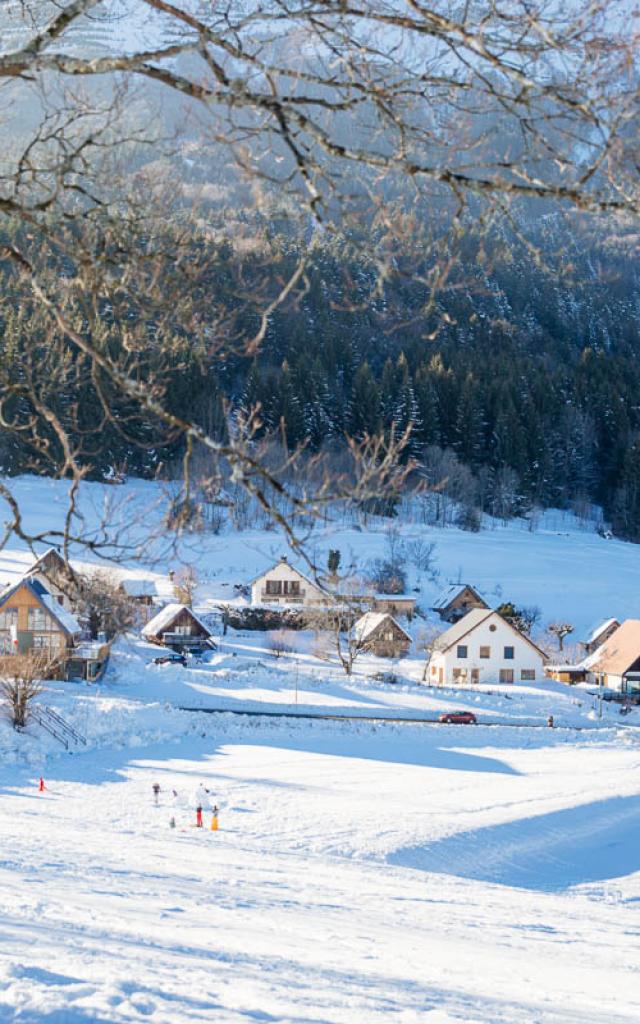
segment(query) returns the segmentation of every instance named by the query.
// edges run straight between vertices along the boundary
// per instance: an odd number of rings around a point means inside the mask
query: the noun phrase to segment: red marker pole
[[[39,792],[44,792],[46,787],[45,788],[45,783],[43,777],[40,777],[39,782]]]

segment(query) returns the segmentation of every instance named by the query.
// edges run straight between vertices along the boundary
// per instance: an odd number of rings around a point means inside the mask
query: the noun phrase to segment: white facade
[[[491,610],[477,609],[469,613],[441,636],[430,659],[428,677],[431,684],[449,685],[459,683],[527,683],[544,679],[544,657],[541,651],[521,633],[509,624],[497,613]]]
[[[264,605],[293,606],[302,607],[313,605],[327,604],[328,594],[293,566],[283,557],[275,566],[255,579],[252,583],[251,592],[251,604],[255,606]]]

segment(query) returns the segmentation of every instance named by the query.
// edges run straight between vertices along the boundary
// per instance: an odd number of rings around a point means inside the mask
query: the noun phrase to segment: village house
[[[315,583],[289,563],[286,556],[282,556],[280,560],[270,569],[256,577],[251,584],[251,602],[252,606],[267,605],[296,606],[306,607],[326,604],[332,598],[319,584]]]
[[[593,654],[601,645],[607,641],[620,626],[620,622],[614,618],[610,618],[600,622],[589,630],[586,639],[580,642],[584,649],[586,657]]]
[[[407,653],[412,641],[411,637],[390,614],[381,612],[367,612],[355,623],[354,630],[357,643],[360,649],[380,657],[398,657]]]
[[[151,617],[154,603],[159,597],[155,581],[147,578],[124,578],[120,584],[119,590],[136,609],[138,623],[146,623]]]
[[[457,584],[450,586],[441,593],[432,607],[433,611],[437,612],[441,620],[451,623],[455,623],[473,609],[489,609],[488,605],[476,590],[470,584]]]
[[[394,617],[405,616],[411,621],[414,615],[416,606],[416,599],[413,595],[399,594],[374,594],[372,601],[372,610],[375,612],[387,613]]]
[[[429,680],[432,684],[445,685],[460,683],[510,683],[532,682],[543,678],[545,655],[533,642],[496,612],[490,609],[478,608],[467,613],[438,638],[429,662]]]
[[[640,693],[640,620],[627,619],[592,654],[583,661],[582,666],[585,670],[587,681],[623,693]]]
[[[35,653],[50,658],[64,658],[80,637],[81,629],[75,617],[46,588],[35,576],[27,576],[0,595],[0,653],[6,656]]]
[[[203,648],[212,645],[211,639],[212,633],[191,608],[183,604],[171,603],[160,610],[143,628],[141,632],[144,639],[152,643],[178,650]]]
[[[56,549],[50,548],[34,562],[30,569],[25,573],[25,578],[30,578],[38,580],[60,605],[69,611],[73,611],[70,593],[72,581],[72,574],[66,562]]]

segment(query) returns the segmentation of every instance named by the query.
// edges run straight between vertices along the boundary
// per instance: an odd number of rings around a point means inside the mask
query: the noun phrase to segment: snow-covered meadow
[[[589,691],[547,681],[531,685],[435,690],[421,685],[423,657],[417,650],[392,665],[397,683],[373,678],[384,664],[367,655],[358,660],[353,678],[315,656],[312,636],[299,633],[293,650],[276,659],[264,634],[229,632],[204,664],[154,666],[155,649],[131,636],[117,642],[106,676],[96,685],[51,683],[42,698],[87,737],[87,745],[66,751],[33,722],[23,735],[0,723],[0,1021],[39,1024],[254,1022],[293,1024],[628,1024],[640,1015],[640,708],[622,719],[616,706],[605,705],[601,719]],[[403,525],[403,534],[435,541],[441,582],[462,575],[486,592],[541,607],[546,621],[563,613],[582,631],[595,617],[635,615],[640,547],[604,540],[557,512],[531,534],[514,523],[475,535]],[[206,614],[221,600],[239,600],[240,586],[282,553],[282,542],[271,532],[228,533],[190,537],[170,561],[125,565],[132,576],[147,572],[169,596],[167,570],[183,562],[199,567],[198,605]],[[348,565],[384,553],[385,523],[354,529],[317,530],[317,551],[339,546]],[[63,484],[26,478],[16,482],[35,528],[51,527],[63,502]],[[135,483],[128,488],[88,488],[87,525],[107,494],[117,491],[154,513],[154,485]],[[194,792],[203,783],[220,809],[220,831],[195,828]],[[15,577],[29,561],[28,553],[10,546],[0,553],[0,579]],[[478,726],[446,726],[425,722],[454,707],[474,710]],[[438,584],[410,567],[410,586],[427,609]],[[347,716],[358,721],[235,715],[247,711]],[[381,718],[414,718],[412,725]],[[157,808],[152,784],[162,787]]]

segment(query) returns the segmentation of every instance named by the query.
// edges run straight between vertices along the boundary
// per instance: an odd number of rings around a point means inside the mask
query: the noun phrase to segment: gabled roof
[[[55,561],[62,567],[66,567],[66,563],[63,557],[56,548],[51,547],[38,557],[25,575],[29,575],[38,571],[47,560],[51,558]]]
[[[632,619],[627,619],[615,631],[595,652],[583,661],[584,668],[592,672],[600,672],[615,675],[622,675],[630,669],[634,663],[640,659],[640,620]]]
[[[412,640],[411,636],[400,625],[395,618],[388,613],[380,612],[367,612],[355,623],[354,630],[356,638],[359,643],[365,642],[370,635],[384,622],[388,620],[394,624],[404,635],[410,642]]]
[[[432,610],[442,610],[448,607],[462,591],[469,589],[487,609],[488,604],[475,588],[469,584],[465,583],[451,585],[446,588],[438,597],[432,606]]]
[[[272,564],[269,568],[258,574],[250,581],[250,585],[265,577],[270,572],[281,565],[285,565],[302,580],[311,586],[323,592],[326,590],[321,584],[311,579],[303,573],[291,563],[288,560],[284,555],[276,563]]]
[[[75,635],[81,632],[81,628],[77,620],[70,612],[63,608],[44,586],[40,581],[27,576],[22,579],[0,596],[0,609],[21,587],[26,587],[37,600],[41,607],[57,621],[63,631],[69,635]]]
[[[444,653],[472,632],[486,621],[494,616],[510,629],[517,637],[527,643],[546,661],[546,655],[532,640],[509,622],[493,609],[473,609],[455,623],[437,638],[434,653]]]
[[[605,620],[601,620],[596,624],[591,627],[586,638],[582,643],[586,645],[594,642],[606,631],[613,625],[620,626],[618,619],[610,618]]]
[[[186,611],[201,628],[210,636],[211,632],[207,626],[202,621],[191,608],[186,605],[177,603],[172,603],[167,605],[162,609],[150,620],[146,623],[141,632],[143,636],[156,636],[168,631],[168,628],[181,612]]]

